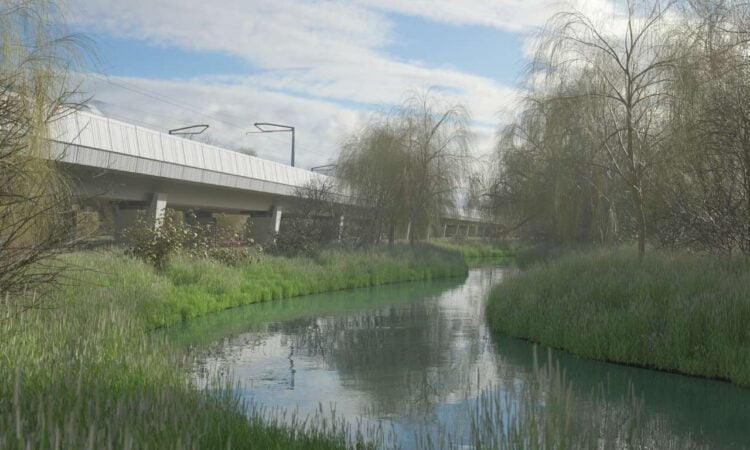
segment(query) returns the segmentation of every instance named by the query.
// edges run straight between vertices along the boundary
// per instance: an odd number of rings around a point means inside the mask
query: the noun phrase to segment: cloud
[[[247,86],[213,82],[209,79],[191,80],[149,80],[140,78],[104,77],[89,75],[84,77],[84,88],[97,94],[93,105],[110,117],[165,132],[170,129],[200,123],[212,125],[207,134],[220,145],[236,149],[249,148],[256,150],[261,157],[287,163],[290,155],[290,138],[285,134],[246,134],[254,130],[253,123],[259,121],[275,122],[294,125],[296,129],[298,166],[307,168],[325,163],[336,155],[343,135],[357,128],[365,119],[367,111],[356,110],[329,103]]]
[[[135,112],[139,119],[162,128],[183,125],[195,120],[195,109],[204,108],[241,127],[215,124],[211,131],[219,138],[246,146],[262,141],[261,155],[285,160],[283,146],[264,137],[245,137],[239,129],[257,120],[289,122],[297,126],[300,143],[308,143],[311,156],[299,156],[303,164],[314,165],[322,163],[334,153],[343,136],[355,130],[371,109],[398,103],[408,91],[437,87],[454,101],[464,104],[470,111],[480,134],[477,153],[485,153],[490,145],[487,130],[506,120],[520,93],[515,87],[504,85],[495,80],[452,68],[432,67],[416,61],[403,61],[388,55],[385,49],[397,37],[389,16],[394,13],[414,15],[455,25],[479,25],[523,32],[542,24],[560,2],[548,0],[411,0],[407,2],[392,0],[216,0],[209,2],[193,0],[128,0],[69,0],[73,24],[94,35],[99,34],[143,40],[161,46],[222,53],[243,59],[256,68],[251,75],[235,76],[221,75],[193,79],[151,80],[135,78],[119,80],[162,95],[167,99],[188,99],[193,107],[192,112],[146,95],[133,93],[100,80],[88,83],[97,99],[110,103],[109,111],[130,118]],[[608,3],[604,0],[587,0],[592,4]]]

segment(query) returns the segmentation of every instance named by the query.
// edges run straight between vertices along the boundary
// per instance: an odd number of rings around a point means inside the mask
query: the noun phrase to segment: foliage
[[[124,230],[123,237],[129,245],[126,251],[128,254],[144,261],[158,269],[163,269],[173,255],[179,252],[195,257],[214,258],[228,263],[233,262],[237,264],[244,262],[248,263],[258,258],[261,253],[261,248],[252,244],[252,239],[245,242],[246,230],[238,231],[236,226],[206,223],[201,223],[194,211],[189,211],[184,215],[176,210],[167,210],[162,218],[156,219],[147,214],[139,214],[134,225]],[[222,247],[228,244],[237,247],[232,249]]]
[[[746,3],[721,0],[692,0],[688,3],[669,0],[629,0],[616,7],[611,18],[569,10],[555,16],[537,38],[536,55],[527,76],[528,94],[515,120],[501,131],[494,180],[483,206],[502,219],[522,237],[547,244],[615,244],[636,240],[642,256],[647,242],[660,246],[683,247],[729,253],[737,250],[750,255],[750,152],[747,105],[750,95],[747,31],[750,8]]]
[[[227,266],[238,267],[260,262],[263,255],[262,248],[260,247],[220,247],[209,249],[207,253],[207,257],[212,260],[216,261]]]
[[[392,113],[372,122],[361,132],[351,137],[341,150],[337,167],[337,174],[356,207],[347,213],[350,220],[358,224],[359,234],[356,240],[366,244],[380,242],[381,236],[386,232],[390,243],[395,241],[397,227],[406,227],[409,239],[412,243],[419,237],[424,237],[429,226],[440,216],[455,208],[458,189],[465,174],[468,157],[469,127],[468,113],[459,105],[448,104],[432,93],[414,94]]]
[[[653,253],[639,264],[637,255],[627,250],[602,250],[570,254],[547,262],[509,279],[492,292],[488,312],[490,324],[494,330],[567,350],[581,357],[609,361],[714,378],[726,379],[742,386],[750,386],[750,335],[747,331],[750,307],[745,287],[750,283],[750,264],[746,259],[678,253]]]
[[[67,180],[56,163],[48,158],[60,151],[47,140],[50,124],[69,112],[72,94],[66,85],[65,75],[70,63],[69,57],[76,49],[75,40],[63,34],[60,26],[52,26],[50,15],[56,8],[44,0],[19,1],[4,1],[0,6],[0,296],[10,295],[19,299],[22,292],[36,290],[55,283],[63,268],[55,262],[55,257],[70,248],[74,240],[70,219],[73,212]]]
[[[330,247],[341,243],[343,236],[343,230],[340,226],[340,218],[345,214],[342,203],[335,192],[333,183],[327,179],[314,179],[306,184],[297,188],[291,208],[284,212],[285,217],[281,224],[281,228],[275,239],[273,250],[280,254],[289,256],[304,255],[310,255],[323,248]]]
[[[140,214],[133,226],[123,230],[123,237],[129,245],[127,253],[142,260],[158,269],[163,268],[168,261],[169,257],[182,248],[184,243],[194,235],[189,228],[183,222],[176,211],[167,211],[162,219],[155,219],[145,214]]]

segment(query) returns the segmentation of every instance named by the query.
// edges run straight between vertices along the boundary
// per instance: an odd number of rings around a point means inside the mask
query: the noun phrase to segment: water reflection
[[[484,303],[488,289],[508,274],[502,269],[473,269],[466,280],[417,283],[335,293],[247,307],[216,315],[178,330],[174,338],[183,343],[215,342],[210,351],[200,359],[197,371],[210,374],[231,372],[243,384],[243,394],[257,403],[310,413],[323,405],[334,405],[337,413],[351,419],[363,417],[387,420],[404,439],[400,442],[407,447],[415,443],[410,436],[420,430],[435,433],[441,430],[460,435],[468,428],[467,404],[470,408],[479,391],[493,385],[505,392],[516,390],[533,376],[532,346],[524,341],[491,335],[484,320]],[[563,352],[555,352],[554,356],[572,381],[578,408],[590,408],[588,393],[597,385],[606,386],[606,397],[610,408],[628,407],[625,397],[630,380],[645,397],[644,419],[661,423],[665,433],[681,436],[689,435],[713,448],[743,448],[750,438],[750,391],[722,383],[576,359]]]

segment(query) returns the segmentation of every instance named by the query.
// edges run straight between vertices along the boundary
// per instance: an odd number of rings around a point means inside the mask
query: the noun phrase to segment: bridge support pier
[[[154,227],[155,229],[161,227],[165,217],[167,202],[167,193],[154,193],[152,196],[151,202],[149,206],[148,215],[150,220],[153,220]]]
[[[275,242],[276,235],[279,233],[280,229],[282,214],[282,209],[279,207],[273,207],[269,212],[251,213],[251,217],[253,224],[253,228],[252,233],[255,237],[255,241],[261,244],[271,244]]]

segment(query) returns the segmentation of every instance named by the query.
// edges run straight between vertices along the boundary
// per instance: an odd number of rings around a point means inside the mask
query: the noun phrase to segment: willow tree
[[[462,107],[448,103],[432,93],[413,94],[393,111],[374,120],[359,133],[351,137],[343,147],[339,157],[337,174],[360,210],[369,212],[366,220],[369,241],[377,241],[384,230],[388,232],[390,241],[394,242],[397,227],[406,226],[411,243],[429,227],[436,217],[449,212],[455,207],[455,199],[465,173],[469,140],[468,114]]]
[[[428,92],[413,95],[406,101],[399,114],[399,123],[405,137],[404,141],[406,158],[405,207],[408,213],[409,238],[412,243],[416,238],[418,231],[427,229],[439,216],[456,210],[456,195],[460,188],[462,179],[466,176],[470,142],[469,115],[461,105],[450,103]]]
[[[585,80],[585,95],[598,101],[597,116],[591,117],[590,126],[593,135],[600,137],[598,145],[607,155],[611,167],[624,183],[630,193],[637,230],[639,255],[644,256],[647,236],[647,220],[646,209],[648,182],[655,164],[659,161],[669,129],[668,115],[674,64],[679,47],[672,42],[678,35],[672,27],[668,14],[675,2],[671,0],[626,0],[625,15],[616,19],[599,22],[594,18],[579,11],[562,12],[554,16],[541,37],[533,67],[535,76],[544,75],[548,84],[579,84]]]
[[[562,86],[539,93],[530,93],[520,107],[516,119],[501,130],[497,151],[497,176],[487,203],[497,216],[505,219],[508,230],[518,230],[518,234],[525,238],[556,243],[606,243],[618,240],[618,207],[621,184],[614,180],[596,140],[588,130],[590,111],[596,104],[584,91],[585,85]]]
[[[55,280],[60,272],[60,266],[49,262],[70,243],[68,227],[71,209],[68,185],[57,164],[50,160],[51,151],[48,133],[51,123],[70,110],[69,101],[74,93],[68,87],[66,74],[78,46],[76,39],[62,33],[59,23],[59,10],[50,2],[42,0],[3,1],[0,7],[0,295],[12,295],[37,288]]]
[[[665,192],[659,230],[668,244],[728,253],[737,250],[750,255],[750,108],[750,20],[750,4],[737,0],[691,0],[683,13],[691,18],[691,40],[683,40],[684,56],[679,68],[679,82],[674,90],[673,125],[672,146],[680,150],[680,158],[676,158],[660,189]]]
[[[348,222],[356,221],[360,232],[356,238],[360,244],[371,244],[379,241],[384,232],[388,232],[391,244],[395,239],[396,228],[402,219],[401,202],[405,179],[403,146],[401,142],[402,136],[386,121],[381,119],[370,123],[360,132],[350,137],[341,149],[337,165],[337,177],[345,185],[344,189],[354,205],[348,215]]]

